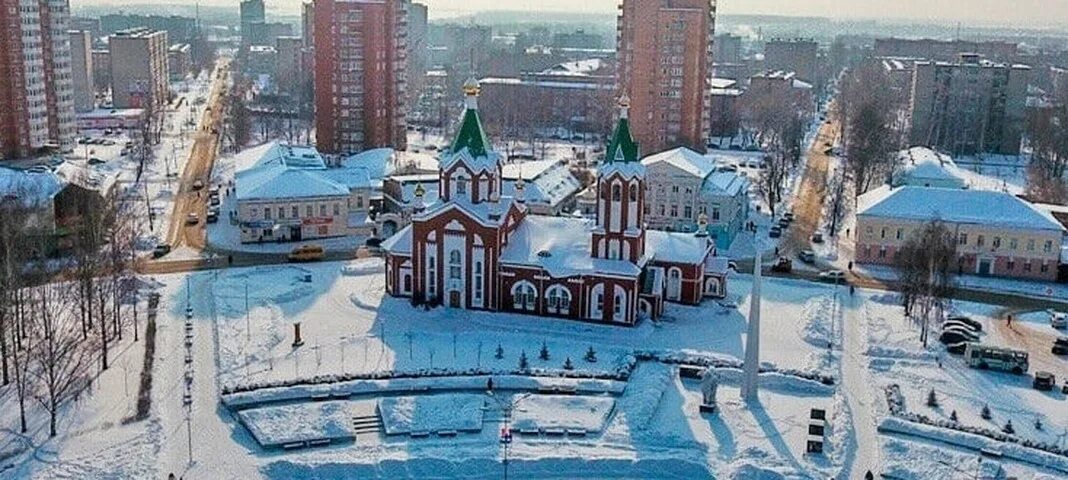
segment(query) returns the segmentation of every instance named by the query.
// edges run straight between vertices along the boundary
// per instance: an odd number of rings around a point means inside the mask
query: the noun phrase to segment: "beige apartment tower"
[[[155,110],[166,104],[168,93],[168,39],[166,31],[152,30],[145,28],[137,28],[118,32],[109,38],[110,72],[113,104],[115,108],[144,108]]]

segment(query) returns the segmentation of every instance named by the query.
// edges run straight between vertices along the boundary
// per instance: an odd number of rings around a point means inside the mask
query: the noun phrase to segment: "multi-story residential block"
[[[112,99],[114,108],[143,108],[152,111],[163,107],[168,102],[169,86],[168,62],[167,53],[169,45],[167,32],[142,28],[119,31],[109,38],[109,53]]]
[[[265,4],[264,0],[242,0],[239,6],[241,40],[244,47],[256,43],[252,41],[251,35],[253,29],[252,25],[265,23]]]
[[[77,112],[85,112],[92,111],[95,107],[95,88],[93,74],[93,64],[90,32],[84,31],[72,30],[68,32],[70,38],[71,60],[71,72],[74,100],[74,107]]]
[[[749,182],[744,176],[718,168],[723,165],[713,157],[702,155],[694,151],[682,147],[645,157],[641,162],[646,168],[648,181],[644,204],[646,222],[649,228],[685,232],[695,232],[703,224],[719,249],[727,249],[742,229],[749,213]]]
[[[769,70],[794,71],[797,78],[817,86],[820,82],[818,64],[818,44],[814,39],[772,39],[765,44],[764,68]]]
[[[192,50],[191,45],[186,43],[170,45],[167,55],[168,61],[168,72],[170,80],[179,80],[183,78],[192,71],[193,67]]]
[[[303,39],[295,36],[284,36],[276,38],[275,49],[277,55],[275,76],[280,92],[294,96],[300,93],[300,89],[306,85],[311,73],[305,69]]]
[[[656,152],[682,145],[702,153],[706,148],[710,103],[708,84],[711,77],[712,53],[715,19],[715,2],[708,0],[624,0],[620,7],[617,30],[617,88],[629,97],[635,125],[634,136],[645,151]]]
[[[957,239],[957,272],[961,273],[1046,280],[1056,280],[1065,228],[1052,215],[1009,193],[969,189],[912,186],[894,187],[883,185],[861,196],[858,200],[856,235],[856,263],[893,264],[896,253],[912,234],[934,220],[943,222]]]
[[[314,3],[310,2],[302,3],[301,14],[301,23],[302,29],[301,34],[303,41],[305,47],[311,48],[314,44]]]
[[[978,42],[962,40],[912,39],[890,37],[892,38],[875,38],[874,51],[874,57],[904,57],[921,58],[936,61],[956,61],[961,53],[975,53],[994,60],[1004,62],[1013,62],[1018,54],[1018,45],[1012,42],[996,41],[986,41]]]
[[[117,14],[108,14],[100,16],[100,28],[105,36],[119,31],[140,28],[147,28],[153,30],[166,31],[170,41],[186,43],[193,39],[197,31],[197,18],[172,15],[144,15],[119,13]]]
[[[744,92],[734,79],[713,78],[710,82],[710,92],[711,100],[709,132],[711,137],[732,137],[738,133],[740,126],[740,100]]]
[[[493,132],[509,132],[526,131],[537,128],[543,129],[564,128],[573,132],[602,134],[610,125],[612,112],[610,108],[615,89],[611,71],[603,59],[588,59],[560,64],[539,72],[522,74],[518,77],[488,77],[479,81],[483,88],[482,102],[487,108],[499,113],[494,119],[487,119],[486,126]]]
[[[815,108],[815,98],[812,84],[796,78],[794,72],[780,71],[768,71],[750,77],[748,86],[743,95],[742,101],[750,105],[754,102],[765,101],[769,98],[779,101],[783,99],[789,99],[793,101],[799,112],[803,114],[811,113]]]
[[[407,3],[402,0],[315,0],[315,55],[314,64],[316,144],[323,153],[344,153],[379,147],[406,148],[406,103]]]
[[[75,133],[74,98],[69,33],[69,3],[65,0],[54,0],[46,2],[31,2],[12,0],[1,0],[0,5],[0,69],[4,77],[0,84],[0,157],[11,158],[30,156],[46,147],[66,149],[73,145]]]
[[[408,3],[408,12],[407,64],[406,69],[408,96],[407,105],[415,105],[419,96],[423,91],[426,73],[428,69],[428,9],[426,5],[418,3]]]
[[[93,83],[98,93],[104,91],[111,89],[111,75],[110,54],[107,49],[95,49],[91,51]]]
[[[246,62],[244,67],[247,72],[253,75],[274,75],[277,71],[278,53],[273,45],[250,45],[247,50]]]
[[[293,36],[293,24],[282,22],[255,22],[248,25],[250,26],[246,36],[242,36],[249,42],[248,45],[273,45],[277,37],[284,36]]]
[[[713,51],[713,60],[717,63],[740,63],[743,58],[742,36],[728,34],[715,35]]]
[[[955,154],[967,154],[987,152],[1013,155],[1019,153],[1025,115],[1028,77],[1030,70],[1028,66],[991,62],[973,54],[963,54],[956,63],[924,61],[915,63],[910,113],[911,125],[909,139],[911,144],[932,146]]]

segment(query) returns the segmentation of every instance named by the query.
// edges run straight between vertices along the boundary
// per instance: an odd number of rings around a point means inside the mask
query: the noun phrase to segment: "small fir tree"
[[[495,358],[499,360],[504,358],[504,351],[501,345],[499,344],[498,343],[495,354]]]
[[[525,351],[522,351],[519,360],[519,365],[518,365],[520,370],[526,370],[529,368],[529,364]]]
[[[990,420],[991,418],[991,412],[988,406],[985,403],[981,411],[981,418],[985,420]]]
[[[549,361],[550,357],[549,351],[545,342],[543,341],[539,355],[539,358],[544,361]]]
[[[927,404],[929,407],[936,408],[939,406],[939,403],[935,392],[933,388],[929,392],[927,399]]]
[[[596,351],[594,349],[591,344],[588,349],[584,357],[587,362],[594,363],[597,361]]]
[[[957,413],[954,409],[951,413],[950,418],[951,421],[955,423],[959,422],[958,421],[958,418]]]
[[[573,364],[570,358],[571,357],[567,357],[563,366],[564,370],[573,370],[574,368]]]
[[[1003,432],[1007,434],[1011,435],[1015,433],[1015,430],[1012,424],[1011,420],[1008,420],[1004,427],[1002,429]]]
[[[1034,426],[1036,430],[1040,430],[1039,431],[1043,430],[1043,425],[1041,421],[1041,419],[1036,417]]]

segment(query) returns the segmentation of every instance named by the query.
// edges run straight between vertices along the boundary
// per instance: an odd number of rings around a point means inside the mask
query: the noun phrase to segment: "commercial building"
[[[92,111],[95,107],[95,88],[93,74],[93,64],[90,32],[84,31],[72,30],[68,32],[70,38],[71,60],[71,73],[74,101],[74,107],[77,112],[83,112]]]
[[[644,204],[646,224],[649,228],[672,231],[695,232],[702,224],[718,248],[728,249],[742,228],[749,215],[749,183],[745,176],[719,168],[728,162],[719,161],[715,156],[706,156],[685,148],[682,147],[644,157],[641,162],[645,166],[648,181]]]
[[[167,53],[169,78],[172,80],[179,80],[183,78],[193,70],[193,62],[191,52],[191,46],[186,43],[175,44],[170,46]]]
[[[1029,66],[991,62],[973,54],[962,54],[955,63],[926,61],[915,63],[910,113],[911,127],[909,138],[911,144],[931,146],[955,154],[969,154],[985,152],[1015,155],[1019,153],[1024,126]]]
[[[169,91],[169,74],[167,53],[169,45],[167,32],[142,28],[119,31],[108,38],[112,100],[114,108],[143,108],[153,111],[167,104]]]
[[[73,144],[75,135],[74,98],[69,34],[69,3],[65,0],[55,0],[47,2],[33,2],[2,0],[0,4],[0,70],[4,77],[0,84],[0,158],[28,157],[45,148],[69,149]]]
[[[795,38],[797,39],[773,39],[765,43],[764,68],[768,70],[794,71],[797,78],[815,85],[820,83],[818,64],[818,43],[812,39]]]
[[[252,45],[248,47],[245,68],[247,72],[253,75],[266,75],[270,76],[276,74],[277,68],[278,54],[274,46],[266,45]]]
[[[588,59],[559,64],[539,72],[522,74],[517,78],[488,77],[481,80],[482,92],[481,101],[487,109],[497,112],[496,118],[487,119],[486,126],[496,132],[560,128],[570,132],[603,134],[610,125],[612,113],[610,106],[615,92],[613,77],[604,60],[600,59]]]
[[[407,4],[401,0],[366,1],[362,0],[317,0],[314,5],[315,31],[314,79],[316,140],[320,151],[326,153],[349,153],[377,147],[406,148],[406,104]]]
[[[706,235],[645,230],[641,205],[645,190],[646,171],[638,160],[638,146],[630,134],[628,114],[625,103],[619,114],[620,120],[610,143],[606,160],[598,170],[598,206],[596,220],[536,215],[526,206],[525,183],[516,183],[513,197],[502,191],[502,156],[494,150],[480,124],[477,100],[479,88],[476,82],[465,83],[465,110],[455,138],[440,157],[439,200],[432,208],[423,206],[421,195],[417,197],[412,223],[382,243],[386,254],[386,292],[391,295],[453,308],[524,313],[532,315],[585,320],[609,325],[632,326],[642,319],[662,316],[665,300],[696,305],[707,297],[722,297],[726,291],[727,258],[717,256]]]
[[[661,151],[682,145],[699,152],[705,152],[710,104],[708,82],[711,77],[712,53],[715,19],[715,2],[708,0],[623,0],[618,20],[617,57],[617,87],[630,98],[631,111],[635,122],[634,136],[646,151]]]
[[[934,219],[943,222],[953,233],[957,242],[957,273],[1046,280],[1056,280],[1065,228],[1049,213],[1009,193],[968,189],[912,186],[894,187],[885,184],[859,197],[856,232],[856,263],[893,264],[896,253],[912,234]]]

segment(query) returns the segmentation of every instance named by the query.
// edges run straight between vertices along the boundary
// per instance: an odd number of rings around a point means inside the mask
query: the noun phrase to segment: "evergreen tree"
[[[596,353],[594,349],[591,345],[588,349],[584,357],[587,362],[594,363],[598,360],[597,359]]]
[[[574,368],[573,364],[570,358],[571,357],[567,357],[563,366],[564,370],[573,370]]]
[[[1008,420],[1004,427],[1002,429],[1003,432],[1007,434],[1011,435],[1015,433],[1015,430],[1012,424],[1011,420]]]
[[[951,421],[955,423],[959,422],[958,421],[958,418],[957,413],[954,409],[951,413],[950,418]]]
[[[529,368],[529,364],[525,351],[522,351],[519,360],[519,365],[518,365],[520,370],[526,370]]]
[[[933,388],[929,392],[927,399],[927,404],[929,407],[936,408],[939,406],[939,403],[935,392]]]
[[[495,354],[495,358],[499,360],[503,358],[504,354],[504,350],[500,344],[498,344]]]
[[[550,357],[549,351],[545,342],[543,341],[539,355],[539,358],[544,361],[549,361]]]
[[[981,411],[981,418],[985,420],[990,420],[991,418],[991,412],[988,406],[985,403]]]

